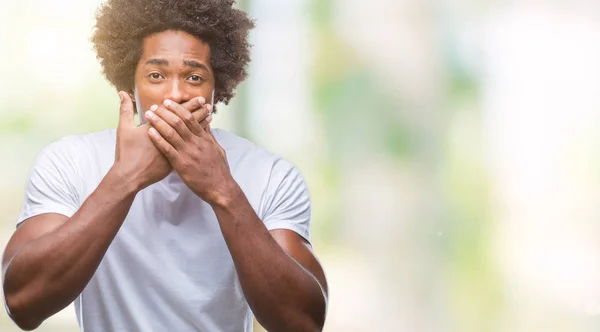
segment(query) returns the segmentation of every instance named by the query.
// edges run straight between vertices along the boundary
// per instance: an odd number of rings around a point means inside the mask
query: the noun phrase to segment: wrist
[[[136,195],[143,187],[141,183],[137,180],[137,176],[125,170],[118,165],[114,164],[106,175],[104,180],[108,182],[112,188],[113,188],[118,192],[126,195],[127,196],[132,195]]]
[[[236,204],[238,200],[244,197],[244,194],[242,190],[234,179],[230,179],[232,180],[224,182],[222,188],[220,188],[214,198],[207,202],[214,208],[222,209],[226,209]]]

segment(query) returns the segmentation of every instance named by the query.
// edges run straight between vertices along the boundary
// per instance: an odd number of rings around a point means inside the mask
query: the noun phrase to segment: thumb
[[[133,103],[129,94],[121,90],[119,93],[120,100],[121,98],[120,110],[119,127],[135,127],[134,116]]]

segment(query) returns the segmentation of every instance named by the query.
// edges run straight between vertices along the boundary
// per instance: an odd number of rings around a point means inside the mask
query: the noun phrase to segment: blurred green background
[[[600,134],[600,3],[592,1],[359,0],[246,0],[236,3],[258,21],[252,34],[253,56],[249,79],[240,86],[237,97],[216,116],[214,126],[231,130],[295,162],[306,177],[313,198],[312,243],[327,272],[331,291],[326,332],[376,331],[598,331],[600,327],[600,204],[599,148]],[[99,0],[0,0],[0,195],[0,243],[3,247],[12,233],[22,202],[27,173],[36,154],[46,145],[62,136],[96,131],[117,125],[118,96],[102,75],[89,41]],[[39,331],[78,331],[72,306],[42,324]],[[0,316],[0,331],[18,331],[3,312]]]

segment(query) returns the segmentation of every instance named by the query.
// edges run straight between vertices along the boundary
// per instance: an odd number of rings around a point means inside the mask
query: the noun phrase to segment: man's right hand
[[[149,124],[137,126],[134,121],[134,106],[130,96],[126,92],[120,91],[119,95],[121,99],[119,124],[117,130],[115,157],[113,168],[127,179],[133,181],[138,191],[150,185],[163,179],[171,172],[172,168],[168,161],[152,142],[148,136]],[[193,98],[189,101],[181,105],[192,112],[198,122],[202,119],[197,118],[202,112],[195,112],[203,107],[204,98]],[[205,120],[200,121],[201,127],[206,127],[209,123]]]

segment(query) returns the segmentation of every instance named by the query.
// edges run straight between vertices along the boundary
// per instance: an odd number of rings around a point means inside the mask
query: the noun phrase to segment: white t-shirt
[[[189,190],[176,173],[172,172],[163,180],[150,186],[138,193],[123,224],[90,282],[75,302],[76,313],[82,332],[141,331],[208,331],[224,331],[229,332],[252,331],[252,313],[242,291],[232,259],[220,230],[217,218],[210,206]],[[98,185],[114,162],[116,129],[82,135],[67,136],[49,145],[38,155],[30,172],[26,187],[25,201],[18,223],[41,213],[57,213],[71,217]],[[231,172],[257,214],[268,229],[290,229],[308,240],[311,205],[308,191],[302,176],[291,163],[240,137],[221,129],[212,129],[213,135],[226,151]]]

